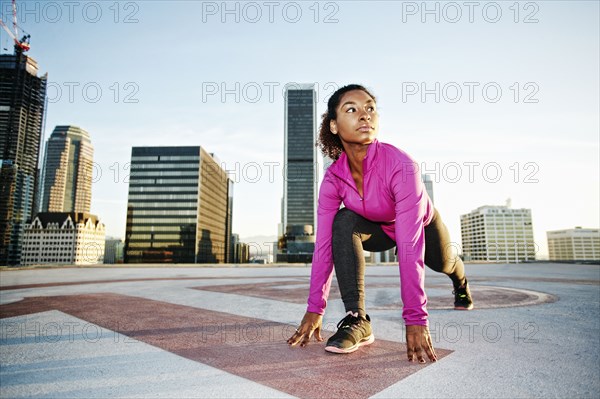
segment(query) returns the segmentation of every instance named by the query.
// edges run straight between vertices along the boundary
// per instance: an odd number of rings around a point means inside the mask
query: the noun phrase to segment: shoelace
[[[340,320],[340,321],[337,325],[338,330],[348,328],[352,328],[357,325],[360,321],[360,319],[359,318],[352,315],[347,315],[344,319]]]
[[[453,293],[453,294],[457,296],[457,298],[463,299],[467,298],[467,295],[466,286],[462,287],[460,287],[454,290]]]

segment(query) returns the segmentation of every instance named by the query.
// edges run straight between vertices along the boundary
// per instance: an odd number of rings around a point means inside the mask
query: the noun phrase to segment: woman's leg
[[[453,283],[454,287],[453,295],[455,295],[454,308],[457,310],[468,310],[473,309],[473,303],[467,281],[465,276],[464,263],[460,257],[452,253],[452,245],[448,231],[440,216],[438,211],[434,209],[434,216],[429,225],[425,227],[425,264],[432,269],[445,274],[449,276]]]
[[[473,309],[473,301],[465,273],[465,266],[462,260],[459,256],[452,253],[452,244],[450,241],[450,235],[437,209],[435,208],[433,218],[429,224],[425,228],[425,264],[437,272],[443,273],[450,277],[454,286],[454,309],[461,310],[468,310]]]
[[[381,228],[379,224],[370,221],[346,208],[342,208],[337,213],[333,223],[332,244],[333,260],[339,287],[346,311],[356,312],[361,316],[366,316],[364,300],[364,285],[365,263],[363,250],[376,252],[383,251],[393,248],[396,244]]]
[[[425,227],[425,264],[433,270],[448,275],[453,282],[455,289],[463,285],[466,281],[464,266],[462,259],[458,256],[453,255],[452,250],[452,245],[448,231],[440,216],[439,212],[435,209],[433,218],[429,225]]]

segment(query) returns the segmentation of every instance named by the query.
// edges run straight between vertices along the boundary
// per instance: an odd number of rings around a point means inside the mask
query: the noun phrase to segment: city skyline
[[[287,83],[312,83],[317,87],[318,115],[324,113],[326,97],[337,87],[350,83],[363,83],[376,94],[381,118],[380,141],[392,143],[412,155],[432,177],[436,193],[436,205],[444,216],[453,241],[460,242],[460,215],[484,205],[501,205],[510,197],[515,208],[531,208],[535,241],[547,255],[545,231],[576,227],[598,228],[598,129],[598,3],[520,2],[518,11],[509,4],[500,4],[502,17],[495,23],[492,12],[484,17],[481,11],[487,3],[480,3],[470,23],[465,8],[461,19],[452,23],[451,10],[442,3],[431,3],[431,9],[439,8],[438,15],[423,14],[418,2],[327,2],[312,8],[302,3],[302,19],[291,23],[291,2],[279,3],[271,23],[265,19],[269,14],[263,9],[263,20],[249,22],[251,10],[239,4],[239,23],[233,15],[221,14],[220,3],[187,2],[168,7],[162,2],[118,3],[118,10],[102,3],[102,18],[95,22],[78,7],[71,23],[66,8],[57,21],[40,5],[30,5],[29,14],[21,15],[19,23],[32,37],[29,55],[39,63],[41,74],[49,73],[45,139],[53,126],[67,124],[83,126],[94,133],[95,160],[92,213],[102,216],[108,235],[124,238],[127,196],[128,157],[132,146],[200,145],[215,153],[227,169],[235,171],[234,231],[242,237],[277,235],[283,184],[283,89]],[[165,15],[179,22],[173,30],[155,29],[165,25]],[[364,33],[358,33],[363,21],[379,21]],[[11,54],[12,46],[3,32],[0,46]],[[284,19],[280,12],[287,5],[290,12]]]

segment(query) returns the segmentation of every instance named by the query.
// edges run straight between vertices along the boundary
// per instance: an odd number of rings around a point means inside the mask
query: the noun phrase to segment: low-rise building
[[[506,262],[510,263],[515,262],[535,260],[537,246],[534,241],[531,209],[512,209],[508,203],[507,206],[482,206],[467,214],[461,215],[461,227],[462,249],[465,260],[477,261]]]
[[[46,213],[38,213],[31,223],[26,225],[22,250],[21,265],[52,264],[73,265],[96,264],[103,263],[105,244],[105,225],[98,220],[97,216],[87,213],[59,213],[50,212]]]
[[[104,264],[118,264],[123,263],[124,255],[124,245],[123,241],[119,238],[107,237],[105,241]]]
[[[247,243],[239,242],[236,245],[235,252],[235,256],[234,263],[249,263],[250,257],[249,245]]]
[[[550,231],[547,232],[547,236],[549,255],[550,261],[596,261],[600,260],[600,230],[587,228],[576,227],[575,229],[569,229]]]

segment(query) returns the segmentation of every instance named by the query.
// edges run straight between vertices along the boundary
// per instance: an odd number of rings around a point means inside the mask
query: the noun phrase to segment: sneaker
[[[453,294],[455,295],[454,310],[469,310],[473,309],[473,302],[471,296],[469,288],[468,283],[465,279],[465,283],[461,286],[454,289]]]
[[[374,336],[372,332],[369,315],[365,317],[359,316],[355,316],[352,312],[348,312],[347,316],[339,322],[337,326],[338,330],[327,342],[325,349],[326,351],[334,353],[350,353],[356,351],[359,347],[370,344],[374,342]]]

